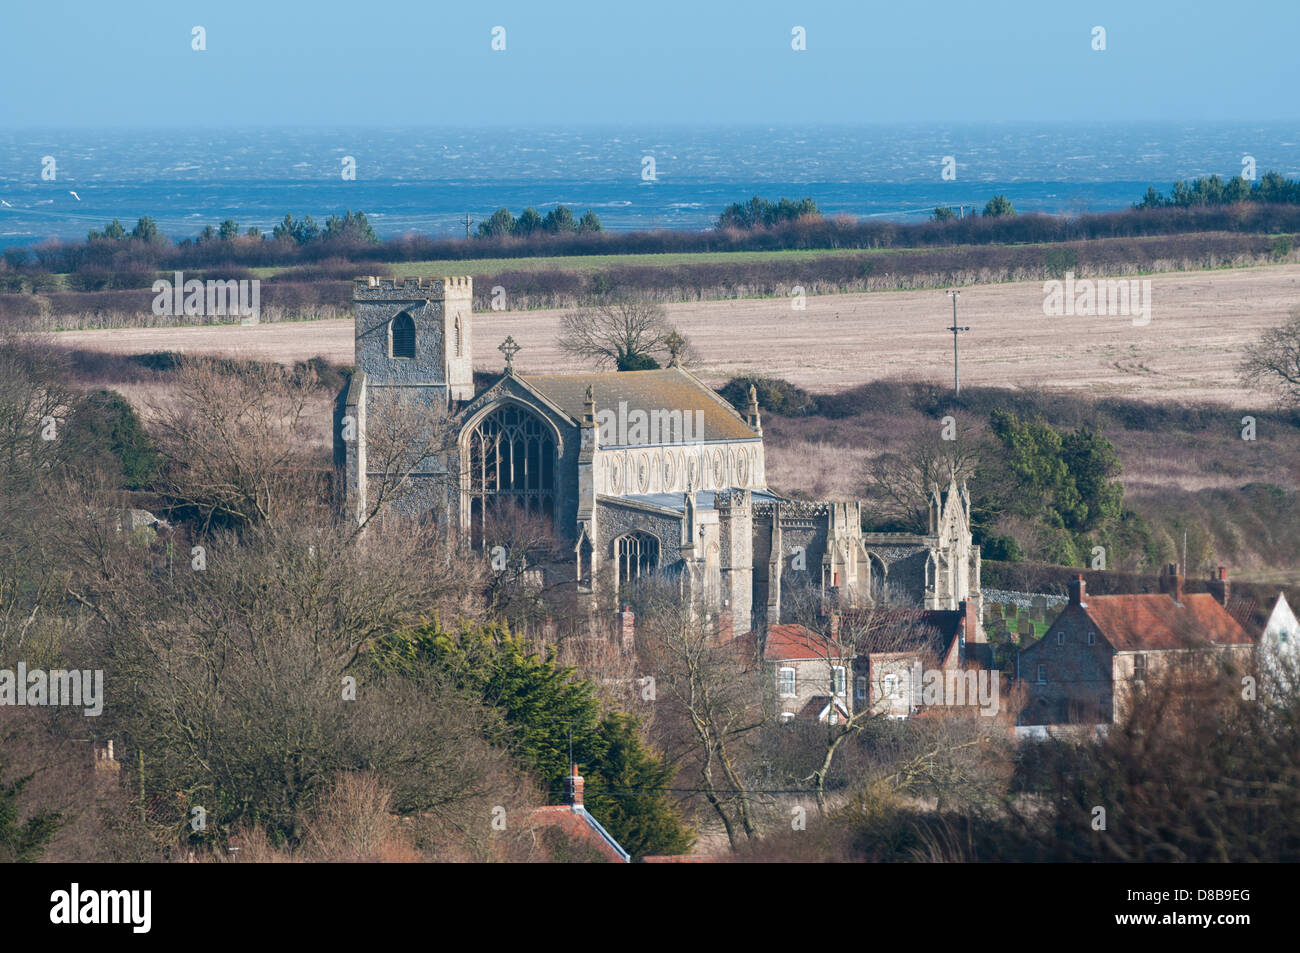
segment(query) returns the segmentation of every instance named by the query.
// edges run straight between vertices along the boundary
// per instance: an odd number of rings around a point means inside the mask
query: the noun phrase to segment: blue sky
[[[908,121],[1233,119],[1290,120],[1300,115],[1300,1],[1280,0],[1238,5],[1182,0],[1063,2],[1059,0],[970,0],[815,2],[632,0],[444,3],[437,0],[259,0],[88,0],[75,2],[2,0],[0,19],[0,124],[7,126],[169,125],[437,125],[610,122],[763,123]],[[1106,28],[1106,51],[1091,50],[1092,27]],[[207,50],[191,50],[191,29],[205,27]],[[807,50],[791,50],[791,29],[805,27]],[[505,26],[506,51],[490,49],[494,26]]]

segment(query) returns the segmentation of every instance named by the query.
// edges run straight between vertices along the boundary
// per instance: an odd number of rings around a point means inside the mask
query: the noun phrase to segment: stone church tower
[[[342,419],[336,432],[341,434],[348,512],[358,516],[367,509],[368,431],[384,428],[383,413],[427,409],[431,413],[450,412],[473,397],[471,277],[433,278],[358,278],[353,286],[355,370],[344,401]],[[411,483],[425,488],[403,498],[403,509],[445,508],[446,461],[429,459],[412,474]]]

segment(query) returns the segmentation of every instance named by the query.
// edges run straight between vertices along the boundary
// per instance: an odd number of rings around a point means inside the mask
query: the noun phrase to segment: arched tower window
[[[390,354],[391,358],[410,359],[415,359],[415,326],[413,318],[406,312],[402,312],[392,320],[390,331]]]
[[[468,451],[471,537],[474,546],[481,545],[489,519],[504,506],[513,506],[549,519],[553,519],[556,481],[556,445],[550,430],[542,420],[525,409],[515,406],[505,406],[484,417],[470,433]]]
[[[659,540],[651,534],[640,531],[635,531],[615,539],[615,554],[618,570],[618,580],[621,585],[653,573],[659,568],[660,554]]]

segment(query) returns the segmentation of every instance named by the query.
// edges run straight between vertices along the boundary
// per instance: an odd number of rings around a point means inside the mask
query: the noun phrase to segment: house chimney
[[[987,642],[986,634],[981,623],[978,607],[976,601],[969,598],[960,602],[960,608],[963,613],[964,635],[967,644],[981,644]]]
[[[1174,601],[1180,604],[1183,602],[1183,578],[1176,563],[1168,563],[1165,574],[1161,577],[1160,584],[1161,593],[1169,594]]]
[[[1230,597],[1230,584],[1226,576],[1226,567],[1219,566],[1208,584],[1208,590],[1220,604],[1226,608]]]
[[[725,643],[730,642],[734,637],[734,621],[733,614],[724,599],[724,605],[717,617],[717,637],[720,643]]]
[[[635,615],[628,605],[624,605],[619,615],[619,634],[622,650],[627,653],[632,653],[635,649]]]
[[[1069,583],[1069,604],[1075,606],[1086,607],[1086,582],[1083,573],[1076,573]]]
[[[110,784],[115,784],[121,767],[115,757],[113,740],[109,739],[105,747],[92,744],[93,758],[93,767],[97,778]]]
[[[575,809],[584,809],[584,804],[583,800],[584,780],[578,773],[577,764],[572,764],[570,776],[565,779],[565,803]]]

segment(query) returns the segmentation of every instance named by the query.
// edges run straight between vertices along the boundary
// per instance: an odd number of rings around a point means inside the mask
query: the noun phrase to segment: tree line
[[[1164,195],[1151,186],[1141,201],[1134,204],[1133,209],[1141,210],[1231,205],[1241,203],[1300,204],[1300,181],[1291,180],[1271,170],[1255,182],[1238,175],[1225,181],[1217,175],[1185,181],[1181,180],[1175,182],[1169,195]]]

